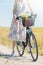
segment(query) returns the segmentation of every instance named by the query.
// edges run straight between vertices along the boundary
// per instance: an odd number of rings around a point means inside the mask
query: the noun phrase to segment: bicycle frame
[[[32,29],[28,27],[26,29],[26,42],[25,43],[27,44],[24,44],[24,47],[28,47],[26,46],[29,44],[30,47],[30,36],[32,31]],[[28,42],[29,42],[29,43],[28,43]]]

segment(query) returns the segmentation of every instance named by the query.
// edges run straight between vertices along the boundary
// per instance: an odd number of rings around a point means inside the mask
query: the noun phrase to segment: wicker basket
[[[33,26],[35,21],[35,17],[33,16],[29,17],[25,19],[25,18],[22,19],[22,23],[24,27],[26,27]]]

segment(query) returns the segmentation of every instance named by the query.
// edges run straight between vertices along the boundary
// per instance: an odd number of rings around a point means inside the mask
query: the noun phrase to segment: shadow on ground
[[[9,60],[19,61],[23,61],[24,63],[24,61],[29,62],[33,62],[31,58],[30,60],[30,57],[27,57],[23,55],[21,58],[19,55],[13,56],[5,54],[0,54],[0,57],[3,57]]]

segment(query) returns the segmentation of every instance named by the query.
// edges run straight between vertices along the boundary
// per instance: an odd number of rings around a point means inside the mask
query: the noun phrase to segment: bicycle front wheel
[[[38,58],[38,47],[36,39],[33,33],[31,33],[30,38],[30,47],[31,55],[33,59],[33,61],[36,61]]]

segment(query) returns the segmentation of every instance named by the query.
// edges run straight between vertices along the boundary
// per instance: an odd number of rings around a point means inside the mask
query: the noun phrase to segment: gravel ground
[[[28,58],[27,56],[19,57],[20,56],[9,57],[11,58],[0,57],[0,65],[37,65],[35,64],[39,65],[43,65],[43,56],[39,56],[38,60],[35,62],[34,63],[28,54]]]
[[[30,54],[29,54],[23,53],[25,54],[21,57],[20,58],[17,52],[16,52],[14,56],[15,57],[5,56],[6,55],[4,54],[9,54],[10,56],[11,52],[11,48],[10,50],[9,48],[4,46],[0,46],[0,53],[3,54],[5,55],[2,56],[0,56],[0,65],[37,65],[35,64],[39,65],[43,65],[43,56],[39,56],[37,61],[35,62],[33,62]],[[9,53],[10,51],[10,55]]]

